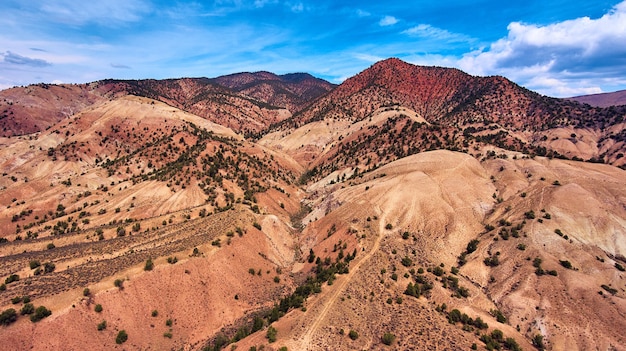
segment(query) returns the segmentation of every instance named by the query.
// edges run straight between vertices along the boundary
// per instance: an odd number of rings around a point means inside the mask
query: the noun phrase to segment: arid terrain
[[[462,350],[626,350],[626,146],[626,105],[596,105],[542,96],[500,77],[474,77],[455,69],[415,66],[396,59],[382,61],[337,86],[305,74],[243,73],[214,78],[127,81],[109,80],[80,85],[36,85],[0,91],[0,280],[0,342],[6,350]]]

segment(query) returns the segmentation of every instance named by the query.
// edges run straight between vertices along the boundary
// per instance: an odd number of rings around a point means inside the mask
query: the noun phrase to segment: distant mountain
[[[266,72],[236,74],[215,78],[187,78],[156,80],[152,79],[140,80],[118,80],[108,79],[87,84],[71,85],[61,85],[39,84],[0,91],[0,136],[11,136],[29,134],[41,131],[70,116],[94,104],[125,95],[135,95],[155,99],[205,118],[243,133],[259,133],[271,124],[284,120],[316,98],[334,88],[333,84],[304,73],[298,73],[279,76]]]
[[[370,168],[414,153],[442,148],[470,152],[470,146],[474,143],[493,145],[511,150],[543,156],[573,158],[612,163],[616,165],[624,164],[623,156],[626,151],[626,133],[619,126],[626,114],[626,106],[614,108],[598,108],[563,99],[546,97],[519,86],[503,77],[473,77],[457,69],[417,66],[392,58],[377,63],[346,81],[329,93],[316,100],[309,106],[273,128],[273,132],[284,133],[283,139],[273,133],[265,142],[276,146],[291,147],[292,156],[311,166],[320,166],[324,171],[318,175],[323,176],[343,166],[356,166],[358,160],[366,160]],[[338,133],[317,135],[318,127],[311,123],[318,122],[337,123]]]
[[[256,72],[254,73],[240,73],[223,76],[214,79],[213,81],[235,91],[268,103],[272,105],[285,108],[293,112],[298,112],[313,100],[335,88],[335,85],[306,73],[295,73],[282,75],[278,75],[268,72]]]
[[[569,98],[569,100],[575,101],[588,104],[592,106],[603,107],[615,106],[622,105],[626,105],[626,90],[616,91],[617,92],[607,93],[595,94],[579,96]]]

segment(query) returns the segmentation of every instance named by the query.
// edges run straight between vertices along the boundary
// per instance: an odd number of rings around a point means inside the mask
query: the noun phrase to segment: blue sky
[[[532,0],[370,1],[228,0],[206,1],[105,0],[84,2],[75,0],[1,0],[0,9],[0,89],[39,82],[56,83],[81,83],[107,78],[131,79],[193,77],[211,77],[238,72],[266,70],[276,73],[307,72],[335,83],[339,83],[382,59],[396,57],[415,64],[455,67],[475,75],[502,75],[528,88],[550,96],[570,96],[626,89],[626,2],[594,0],[567,1]]]

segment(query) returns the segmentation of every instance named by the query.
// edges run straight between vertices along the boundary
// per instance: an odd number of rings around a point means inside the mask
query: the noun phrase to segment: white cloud
[[[459,67],[470,73],[483,75],[490,74],[501,74],[534,90],[553,96],[568,96],[589,91],[598,92],[600,82],[607,82],[615,77],[626,77],[626,0],[600,18],[594,19],[583,17],[543,26],[513,22],[508,27],[508,36],[493,43],[487,48],[466,54],[459,62]]]
[[[371,15],[372,14],[368,12],[361,9],[357,9],[356,12],[357,16],[360,17],[367,17]]]
[[[395,24],[398,23],[399,20],[396,18],[392,16],[387,15],[380,20],[379,23],[380,26],[390,26]]]
[[[450,42],[454,42],[469,41],[473,39],[463,34],[454,33],[447,30],[435,27],[428,24],[420,24],[406,30],[402,31],[402,33],[411,36]]]
[[[40,8],[52,21],[73,25],[82,25],[86,23],[94,22],[103,25],[113,26],[120,22],[132,22],[140,20],[143,14],[147,13],[151,10],[150,5],[143,0],[116,0],[80,2],[72,0],[55,0],[51,1],[46,1]]]

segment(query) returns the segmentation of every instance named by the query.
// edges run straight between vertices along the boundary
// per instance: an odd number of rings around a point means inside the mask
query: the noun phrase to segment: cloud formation
[[[4,63],[15,65],[22,65],[34,67],[44,67],[49,66],[52,64],[42,59],[31,58],[14,53],[10,51],[5,52],[0,54],[3,59]]]
[[[388,16],[384,16],[379,22],[379,25],[382,26],[390,26],[395,24],[398,23],[398,19],[392,16],[386,15]]]
[[[120,22],[134,22],[140,20],[144,14],[148,13],[151,9],[149,3],[143,0],[120,0],[92,1],[80,2],[72,0],[57,0],[53,1],[45,1],[38,9],[46,14],[54,21],[71,25],[81,25],[92,22],[108,26],[116,25]]]
[[[600,18],[594,19],[583,17],[543,26],[518,22],[509,23],[507,37],[497,40],[486,49],[466,54],[459,62],[460,68],[474,74],[484,75],[499,74],[524,84],[541,92],[553,95],[563,96],[602,92],[599,82],[626,84],[626,0],[616,6]]]

